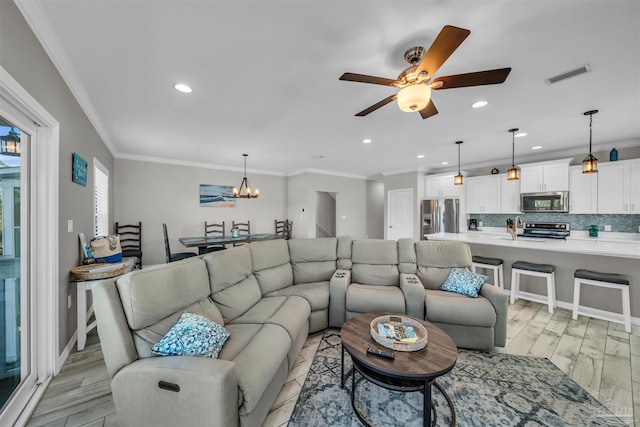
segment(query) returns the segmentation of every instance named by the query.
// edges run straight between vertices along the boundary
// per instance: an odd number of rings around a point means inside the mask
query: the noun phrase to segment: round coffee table
[[[435,409],[432,405],[431,386],[434,385],[444,397],[451,411],[451,426],[456,424],[455,410],[451,399],[434,380],[452,370],[457,360],[457,347],[451,338],[440,329],[426,321],[411,317],[427,328],[428,339],[427,346],[421,350],[410,352],[393,351],[375,342],[370,333],[370,323],[375,317],[394,314],[390,313],[367,313],[355,317],[347,321],[341,328],[342,348],[342,362],[341,385],[344,389],[345,379],[352,374],[351,401],[353,409],[360,421],[369,427],[369,424],[357,410],[355,404],[356,372],[369,381],[384,388],[400,392],[423,391],[424,426],[435,425],[437,415]],[[394,353],[395,359],[384,358],[366,353],[369,347]],[[345,374],[344,369],[344,354],[345,350],[351,357],[354,368]],[[410,317],[405,315],[398,316]]]

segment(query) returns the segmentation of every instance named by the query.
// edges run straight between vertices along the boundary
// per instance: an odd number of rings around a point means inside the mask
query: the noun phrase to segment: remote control
[[[370,354],[385,358],[391,359],[395,359],[395,355],[393,353],[380,350],[381,349],[373,348],[368,348],[366,353]]]

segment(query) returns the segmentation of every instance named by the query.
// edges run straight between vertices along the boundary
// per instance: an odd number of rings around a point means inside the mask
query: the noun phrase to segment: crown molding
[[[338,172],[311,168],[305,168],[307,169],[302,169],[294,171],[290,173],[286,174],[286,176],[290,177],[306,173],[320,174],[325,175],[340,177],[353,178],[355,179],[368,180],[369,178],[365,176]]]
[[[114,158],[119,159],[137,161],[161,164],[174,165],[192,167],[238,172],[244,172],[244,168],[232,166],[206,163],[181,160],[169,159],[158,157],[140,155],[124,154],[119,154]],[[247,172],[258,174],[276,176],[287,176],[287,174],[280,172],[257,169],[253,169],[247,168]]]
[[[383,177],[388,176],[401,174],[408,173],[424,173],[429,172],[429,168],[420,167],[415,168],[402,170],[384,171],[380,173]]]
[[[118,154],[110,137],[96,111],[85,90],[54,33],[51,25],[45,14],[39,1],[29,0],[14,0],[17,7],[54,65],[67,85],[69,89],[104,143],[114,157]]]

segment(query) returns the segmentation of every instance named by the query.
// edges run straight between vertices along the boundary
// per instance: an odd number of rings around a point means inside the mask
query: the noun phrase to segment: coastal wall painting
[[[72,155],[72,181],[82,186],[86,186],[87,176],[87,162],[75,152]]]
[[[200,207],[235,207],[236,203],[236,199],[232,195],[233,186],[216,185],[200,184],[200,191],[199,195],[200,199]]]

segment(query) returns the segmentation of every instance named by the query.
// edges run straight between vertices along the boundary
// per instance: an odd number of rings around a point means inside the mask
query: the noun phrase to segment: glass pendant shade
[[[412,112],[419,111],[426,107],[429,102],[431,94],[431,87],[424,83],[418,83],[402,88],[397,95],[397,102],[400,109],[405,112]]]
[[[514,166],[507,171],[507,180],[519,180],[519,174],[520,170],[519,168]]]
[[[598,110],[592,110],[584,113],[584,115],[588,115],[590,119],[589,124],[590,133],[589,142],[589,155],[583,160],[582,165],[582,173],[598,173],[598,160],[592,154],[592,120],[593,114],[597,114]]]

